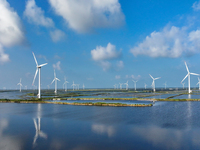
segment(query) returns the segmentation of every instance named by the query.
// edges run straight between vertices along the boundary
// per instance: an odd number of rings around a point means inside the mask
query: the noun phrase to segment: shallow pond
[[[200,102],[156,102],[153,107],[112,107],[90,106],[77,106],[65,105],[43,104],[26,104],[4,103],[0,103],[0,149],[29,150],[33,149],[50,150],[82,149],[89,150],[114,149],[118,150],[141,149],[154,149],[158,150],[163,149],[174,149],[178,150],[187,149],[200,149]]]

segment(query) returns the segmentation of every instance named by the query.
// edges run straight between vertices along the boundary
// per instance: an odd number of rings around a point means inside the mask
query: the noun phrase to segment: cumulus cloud
[[[50,31],[50,36],[53,42],[57,42],[61,40],[65,35],[65,33],[64,32],[60,30],[55,28],[54,23],[52,19],[45,16],[45,12],[39,7],[36,5],[35,0],[28,0],[26,4],[26,8],[24,12],[24,16],[27,18],[30,23],[40,26],[43,26],[49,28],[54,28],[54,30],[52,31]]]
[[[194,11],[199,11],[200,9],[200,0],[199,2],[195,1],[197,2],[193,3],[192,7]]]
[[[50,35],[53,42],[57,42],[64,38],[65,37],[65,33],[62,31],[57,29],[53,31],[50,31]]]
[[[70,28],[80,33],[89,32],[95,28],[120,27],[124,22],[124,15],[121,10],[121,6],[118,0],[49,0],[49,2],[52,7],[57,15],[62,16]]]
[[[5,53],[3,48],[0,44],[0,63],[2,64],[6,62],[9,62],[10,61],[9,56],[9,55]]]
[[[24,34],[22,28],[22,27],[19,16],[18,15],[13,9],[13,8],[10,7],[9,3],[5,0],[0,0],[0,35],[0,43],[4,46],[12,46],[17,44],[21,44],[23,42],[24,38]]]
[[[60,64],[62,63],[59,61],[55,64],[53,64],[53,68],[59,70],[61,70]]]
[[[141,43],[137,46],[133,48],[130,50],[131,52],[134,56],[141,55],[146,55],[152,57],[167,57],[176,58],[181,56],[183,52],[187,50],[185,46],[186,46],[187,43],[186,42],[187,36],[184,30],[174,26],[170,27],[165,27],[162,31],[158,32],[155,31],[151,33],[151,35],[146,37],[146,39]]]
[[[118,52],[116,49],[115,45],[113,45],[110,43],[108,43],[107,47],[97,46],[96,49],[94,49],[91,51],[92,59],[96,61],[107,60],[119,58],[121,56],[121,52]]]
[[[115,78],[116,79],[120,79],[122,77],[120,75],[116,75]]]
[[[161,31],[155,31],[153,32],[148,36],[140,43],[134,47],[130,49],[130,52],[135,56],[140,55],[144,55],[152,57],[162,57],[177,58],[183,56],[189,56],[200,52],[200,30],[196,28],[199,26],[199,13],[195,12],[190,16],[180,18],[186,22],[183,27],[172,26],[168,25],[164,27]],[[195,2],[192,7],[193,7],[194,11],[200,10],[200,0],[199,2]]]
[[[138,80],[142,77],[139,75],[135,76],[133,75],[126,75],[125,78],[128,79],[133,79]]]
[[[106,61],[100,61],[99,63],[101,67],[102,67],[104,71],[107,71],[111,68],[112,64],[110,62]]]
[[[36,5],[35,0],[28,0],[26,3],[26,8],[24,12],[24,16],[29,20],[29,22],[34,24],[43,26],[48,27],[54,27],[54,23],[51,18],[50,18],[44,16],[44,12],[41,8]]]
[[[122,54],[121,55],[121,51],[117,51],[115,45],[113,45],[110,43],[108,43],[106,47],[98,46],[97,45],[96,49],[91,50],[91,55],[93,60],[97,62],[103,69],[105,71],[110,70],[108,69],[112,68],[112,64],[107,60],[111,60],[120,58]],[[118,66],[117,70],[118,69],[121,67],[123,67],[123,61],[119,61],[118,63],[117,61],[117,68]]]
[[[117,64],[117,68],[120,69],[124,68],[124,64],[123,61],[118,61]]]
[[[9,55],[7,54],[5,54],[3,47],[10,47],[16,45],[21,44],[24,42],[25,38],[24,39],[24,34],[19,16],[18,15],[6,0],[0,0],[0,38],[0,63],[4,63],[9,61]]]

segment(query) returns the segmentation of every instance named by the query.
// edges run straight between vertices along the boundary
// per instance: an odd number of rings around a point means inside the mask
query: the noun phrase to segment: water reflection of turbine
[[[34,137],[33,144],[34,145],[35,145],[38,138],[39,137],[47,139],[47,134],[46,134],[42,131],[41,130],[41,124],[40,126],[41,118],[41,108],[42,110],[41,106],[43,105],[39,104],[38,103],[37,112],[37,118],[35,118],[33,119],[35,127],[36,132]]]
[[[46,134],[42,131],[40,129],[41,125],[40,127],[40,117],[36,118],[38,119],[38,124],[35,118],[33,119],[36,131],[36,133],[34,137],[33,145],[37,144],[36,143],[36,141],[38,138],[39,137],[47,139],[47,134]]]
[[[192,114],[191,107],[191,102],[190,101],[186,103],[188,103],[187,117],[187,125],[188,129],[191,129],[191,118]],[[189,98],[190,93],[188,96]]]

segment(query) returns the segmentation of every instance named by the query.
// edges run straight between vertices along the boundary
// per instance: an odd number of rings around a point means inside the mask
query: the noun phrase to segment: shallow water
[[[22,104],[0,103],[0,149],[13,149],[18,150],[45,149],[54,150],[77,149],[93,150],[104,149],[175,149],[200,149],[200,108],[200,102],[156,102],[153,107],[111,107],[89,106],[75,106],[65,105],[43,104]],[[39,119],[41,123],[37,123]]]

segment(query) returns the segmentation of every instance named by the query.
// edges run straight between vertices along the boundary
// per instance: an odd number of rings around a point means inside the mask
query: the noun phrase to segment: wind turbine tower
[[[121,90],[122,88],[123,83],[119,83],[120,87]]]
[[[186,62],[185,63],[186,69],[188,73],[181,82],[182,83],[188,76],[188,93],[191,93],[192,91],[190,88],[190,75],[195,75],[200,76],[199,74],[194,73],[190,73],[188,68]]]
[[[57,93],[57,80],[60,81],[56,76],[55,69],[54,70],[54,79],[51,84],[54,82],[55,82],[55,91],[54,91],[56,95]]]
[[[83,83],[83,91],[85,89],[85,85]]]
[[[167,83],[165,81],[164,86],[165,84],[165,88],[166,90]]]
[[[155,80],[162,78],[160,77],[154,78],[149,74],[152,79],[153,79],[152,86],[154,93],[156,91],[155,88]]]
[[[146,88],[147,84],[145,82],[144,86],[146,90]]]
[[[76,84],[75,85],[73,80],[73,84],[71,85],[73,88],[73,92],[74,90],[74,86],[75,88]]]
[[[36,69],[37,67],[35,74],[32,85],[34,85],[34,82],[38,72],[39,72],[38,83],[39,81],[38,86],[38,98],[41,98],[41,67],[47,65],[47,63],[39,65],[38,64],[35,56],[33,52],[32,51],[33,55],[36,65]]]
[[[68,83],[70,82],[66,81],[66,76],[64,79],[65,81],[63,85],[65,90],[66,92],[67,90],[67,83]]]
[[[128,81],[125,83],[124,83],[126,86],[126,90],[128,90]]]
[[[184,84],[186,83],[181,83],[183,87],[184,90]]]
[[[138,81],[131,80],[134,82],[135,92],[136,90],[136,83],[139,81],[137,80]]]
[[[21,86],[20,87],[20,91],[21,93],[22,82],[21,84],[21,79],[20,77],[20,81],[17,85]]]
[[[199,91],[200,89],[200,80],[198,76],[198,81],[197,86],[199,83]]]

